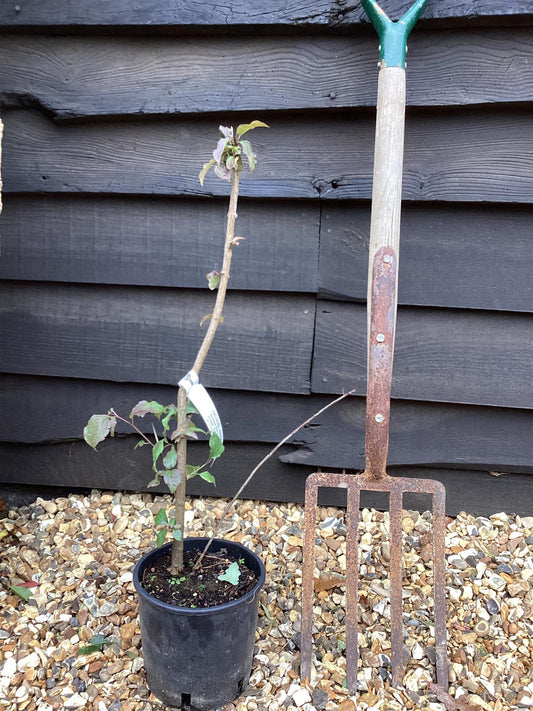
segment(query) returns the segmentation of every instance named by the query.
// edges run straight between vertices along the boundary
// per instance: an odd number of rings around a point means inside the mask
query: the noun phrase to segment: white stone
[[[13,657],[8,657],[3,664],[1,670],[1,676],[10,679],[14,676],[17,670],[17,660]]]
[[[420,660],[424,658],[425,654],[423,647],[418,643],[416,643],[413,647],[411,654],[412,654],[413,659],[418,660]]]
[[[301,688],[295,692],[292,696],[292,700],[297,707],[300,707],[307,703],[311,703],[312,699],[306,688]]]
[[[38,656],[34,651],[28,655],[19,659],[17,663],[17,670],[22,671],[28,668],[34,668],[39,665],[40,661]]]
[[[83,708],[88,702],[88,696],[85,694],[74,693],[73,695],[63,701],[63,707],[67,709],[74,709]]]

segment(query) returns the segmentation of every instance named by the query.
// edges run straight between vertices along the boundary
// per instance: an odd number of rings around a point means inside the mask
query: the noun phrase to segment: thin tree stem
[[[229,278],[234,243],[240,175],[240,171],[232,171],[231,178],[231,192],[227,217],[223,261],[214,309],[205,335],[194,362],[192,370],[199,375],[215,336],[218,327],[221,322]],[[181,480],[174,494],[174,506],[176,527],[181,533],[180,540],[173,539],[171,562],[171,575],[178,575],[183,568],[183,548],[185,505],[187,470],[187,437],[186,433],[188,422],[186,411],[187,403],[187,395],[184,388],[180,387],[178,394],[177,409],[177,427],[179,434],[176,445],[177,453],[177,467],[181,475]]]
[[[208,328],[193,365],[193,371],[199,375],[214,338],[215,334],[222,319],[222,315],[230,273],[231,262],[233,250],[235,234],[235,224],[237,216],[237,208],[240,176],[240,172],[233,171],[232,174],[230,199],[226,225],[226,231],[223,261],[214,309],[211,315]]]

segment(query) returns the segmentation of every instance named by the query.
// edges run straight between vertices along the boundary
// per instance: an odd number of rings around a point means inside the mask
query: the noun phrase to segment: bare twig
[[[258,464],[252,471],[227,505],[213,533],[195,564],[194,568],[201,564],[204,556],[207,552],[218,532],[223,521],[236,501],[258,471],[279,449],[284,444],[294,436],[298,432],[331,407],[347,397],[355,393],[355,388],[340,396],[319,410],[293,430],[279,442],[275,446]]]

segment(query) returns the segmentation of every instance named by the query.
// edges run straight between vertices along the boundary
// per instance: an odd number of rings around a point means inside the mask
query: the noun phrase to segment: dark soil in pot
[[[155,562],[144,570],[142,585],[149,594],[168,604],[193,608],[216,606],[241,598],[254,587],[258,579],[258,573],[245,565],[244,558],[229,554],[226,547],[206,554],[199,566],[194,567],[201,554],[201,550],[189,550],[184,552],[184,569],[179,576],[173,576],[170,571],[171,555],[158,558]],[[238,579],[236,584],[221,579],[235,563],[238,567]]]
[[[215,538],[209,551],[211,555],[221,555],[225,561],[222,567],[226,571],[228,561],[242,561],[239,566],[247,578],[246,570],[251,571],[255,579],[248,590],[238,598],[225,603],[207,607],[186,607],[169,604],[158,599],[146,591],[142,584],[146,571],[158,568],[160,559],[169,558],[170,544],[146,554],[135,567],[133,579],[138,596],[143,655],[148,685],[152,692],[166,705],[201,711],[209,711],[226,705],[242,694],[247,685],[251,670],[260,591],[265,579],[264,565],[254,553],[240,544]],[[207,539],[191,538],[184,541],[185,550],[195,556],[204,548]]]

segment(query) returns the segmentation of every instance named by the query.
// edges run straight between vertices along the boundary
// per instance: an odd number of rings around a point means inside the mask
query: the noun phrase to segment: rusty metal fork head
[[[353,694],[357,691],[358,645],[358,531],[360,494],[362,490],[388,492],[390,497],[390,562],[391,654],[392,682],[395,687],[401,684],[403,672],[402,561],[403,548],[402,535],[403,493],[420,493],[432,496],[433,526],[434,628],[437,684],[446,689],[448,684],[448,675],[446,650],[445,552],[444,547],[445,525],[445,490],[443,485],[438,481],[386,476],[375,479],[365,473],[357,476],[345,474],[316,472],[310,475],[306,483],[304,548],[302,570],[301,678],[311,678],[313,634],[314,563],[318,490],[322,488],[343,488],[347,493],[346,526],[346,669],[348,690]]]

